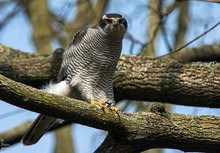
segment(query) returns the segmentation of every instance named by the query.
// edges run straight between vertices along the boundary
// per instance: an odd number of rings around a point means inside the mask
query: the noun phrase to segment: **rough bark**
[[[155,57],[155,50],[157,37],[160,32],[161,21],[162,19],[160,15],[162,6],[162,0],[150,0],[148,5],[149,16],[146,17],[146,20],[148,20],[146,28],[147,30],[146,36],[147,36],[149,44],[144,47],[140,55],[142,56],[149,57]],[[136,102],[136,112],[140,111],[147,108],[149,104],[148,105],[144,105],[145,102],[143,101],[140,101]],[[141,153],[162,153],[162,151],[161,149],[155,150],[156,149],[152,149],[148,150]],[[165,104],[166,109],[168,107],[166,106],[170,104]]]
[[[139,58],[131,57],[121,58],[121,61],[118,66],[118,72],[116,72],[114,82],[114,87],[116,94],[116,96],[121,97],[128,99],[146,100],[173,103],[187,105],[197,106],[210,103],[213,103],[208,107],[213,107],[217,106],[214,104],[220,98],[219,94],[214,94],[212,93],[217,92],[220,81],[219,63],[214,62],[206,63],[199,62],[195,63],[183,63],[176,61],[169,60],[165,61],[145,59],[145,60]]]
[[[130,114],[121,112],[113,112],[107,109],[103,110],[93,105],[77,100],[47,93],[14,81],[0,75],[0,99],[17,106],[20,107],[48,115],[68,120],[77,123],[109,131],[114,137],[114,145],[107,150],[112,150],[118,148],[119,144],[121,149],[126,148],[126,152],[141,151],[152,148],[174,148],[186,151],[202,151],[217,152],[220,148],[220,118],[213,116],[198,116],[175,114],[171,114],[165,111],[163,107],[153,106],[150,113],[143,112]],[[11,101],[11,97],[13,97],[13,101]]]
[[[18,50],[14,50],[1,45],[0,46],[0,74],[2,74],[13,79],[21,82],[25,82],[27,84],[35,86],[41,86],[43,82],[53,79],[55,79],[61,64],[62,54],[63,50],[56,50],[56,54],[53,55],[55,56],[49,55],[45,56],[47,55],[30,54],[22,52]]]
[[[131,56],[121,56],[114,78],[114,88],[116,100],[126,99],[135,100],[143,100],[163,102],[185,105],[220,108],[220,64],[216,62],[212,62],[206,63],[202,62],[184,63],[174,60],[167,59],[163,60],[142,58]],[[52,56],[40,56],[23,53],[17,51],[13,51],[2,46],[1,45],[0,52],[1,53],[0,60],[0,73],[8,77],[17,81],[36,86],[40,86],[48,80],[55,79],[60,66],[61,57],[59,51]]]

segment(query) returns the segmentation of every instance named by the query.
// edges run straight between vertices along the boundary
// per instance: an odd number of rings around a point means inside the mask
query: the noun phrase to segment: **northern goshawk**
[[[120,14],[112,13],[110,14],[105,14],[100,20],[96,27],[88,28],[84,28],[77,32],[68,49],[64,52],[62,64],[60,70],[58,77],[58,82],[54,84],[49,84],[44,90],[50,93],[65,96],[72,97],[76,99],[82,100],[90,103],[98,105],[103,108],[108,108],[114,110],[114,106],[113,81],[113,77],[121,51],[122,47],[122,40],[126,32],[127,28],[127,21]],[[57,119],[53,117],[41,114],[40,114],[23,137],[22,140],[23,144],[28,145],[36,143],[49,128],[54,125]]]

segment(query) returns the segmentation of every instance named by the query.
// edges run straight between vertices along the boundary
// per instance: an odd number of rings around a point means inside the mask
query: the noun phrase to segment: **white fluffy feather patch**
[[[67,81],[61,81],[60,83],[56,83],[56,84],[51,82],[51,83],[44,87],[43,90],[49,93],[55,94],[57,95],[68,96],[70,93],[70,85],[65,82]]]

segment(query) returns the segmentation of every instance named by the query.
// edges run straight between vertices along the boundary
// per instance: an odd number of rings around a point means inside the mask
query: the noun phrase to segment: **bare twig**
[[[173,51],[174,52],[175,52],[179,51],[188,46],[197,40],[205,35],[209,32],[213,30],[215,28],[220,25],[220,21],[218,22],[206,31],[195,38],[189,42],[182,46]]]
[[[19,8],[16,8],[11,11],[12,12],[6,13],[8,14],[3,17],[5,18],[1,20],[0,23],[0,31],[8,22],[9,24],[9,21],[15,17],[20,10]]]

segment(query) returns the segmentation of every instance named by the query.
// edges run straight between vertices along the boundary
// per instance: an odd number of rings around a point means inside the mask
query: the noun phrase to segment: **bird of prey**
[[[61,67],[58,76],[57,83],[49,84],[44,90],[50,93],[70,97],[88,102],[100,106],[98,107],[113,109],[111,110],[116,110],[114,106],[113,81],[113,77],[121,51],[122,47],[122,40],[127,30],[127,21],[122,15],[114,13],[105,14],[100,20],[96,27],[87,27],[82,29],[77,32],[74,38],[70,44],[68,48],[64,53]],[[40,114],[35,120],[31,126],[25,134],[22,139],[23,144],[28,145],[34,144],[42,137],[44,133],[48,131],[50,127],[52,127],[57,120],[56,118],[46,115]]]

